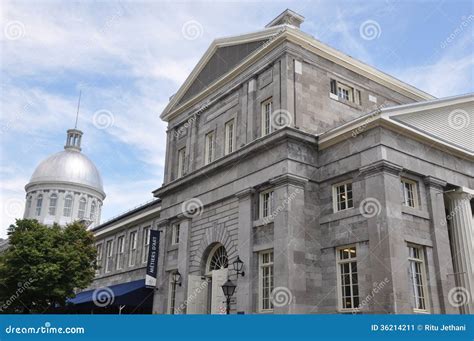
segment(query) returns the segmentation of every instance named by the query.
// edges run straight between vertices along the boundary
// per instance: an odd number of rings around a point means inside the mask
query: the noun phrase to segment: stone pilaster
[[[157,277],[157,283],[154,294],[153,305],[153,314],[162,314],[166,313],[166,293],[167,277],[165,269],[166,260],[165,259],[166,253],[165,246],[166,248],[167,227],[169,224],[169,220],[162,220],[157,223],[157,230],[161,232],[160,235],[158,266]]]
[[[191,219],[184,219],[179,222],[180,226],[179,235],[178,262],[177,267],[178,271],[181,275],[181,286],[176,286],[176,302],[175,306],[178,307],[182,304],[187,300],[188,284],[189,255],[189,247],[191,231]],[[180,313],[184,314],[185,310]]]
[[[270,180],[274,187],[274,204],[272,212],[274,227],[274,312],[278,314],[297,313],[303,313],[307,303],[302,300],[307,294],[306,286],[305,257],[306,252],[305,241],[305,216],[304,212],[305,206],[305,186],[307,179],[294,175],[286,174]]]
[[[252,194],[255,192],[253,188],[247,188],[237,193],[236,196],[239,201],[239,213],[238,246],[239,258],[244,262],[243,271],[245,272],[245,276],[241,276],[239,275],[236,281],[237,286],[237,290],[236,294],[237,298],[237,312],[243,312],[246,314],[253,313],[252,308],[252,286],[258,283],[257,274],[250,270],[251,263],[253,265],[253,236],[252,213]]]
[[[459,288],[461,294],[458,298],[462,296],[469,298],[469,301],[465,304],[460,306],[460,312],[466,314],[474,314],[474,224],[470,202],[474,192],[460,188],[455,191],[447,193],[447,204],[449,212],[447,217],[451,235],[452,254],[456,284]]]

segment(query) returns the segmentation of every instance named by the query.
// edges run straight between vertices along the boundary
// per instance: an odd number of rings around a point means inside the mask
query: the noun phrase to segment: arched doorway
[[[223,293],[222,286],[228,279],[228,269],[229,261],[226,248],[220,243],[213,243],[207,248],[202,257],[201,269],[201,275],[188,275],[188,289],[187,314],[226,314],[226,299]]]
[[[207,314],[225,314],[226,303],[225,305],[226,298],[223,293],[222,286],[227,280],[228,276],[228,266],[229,262],[227,252],[224,246],[217,242],[211,249],[208,255],[205,270],[205,276],[208,282],[207,307]]]

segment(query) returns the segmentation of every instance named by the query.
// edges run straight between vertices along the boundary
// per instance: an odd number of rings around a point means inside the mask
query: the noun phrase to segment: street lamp
[[[173,278],[173,282],[176,286],[176,284],[180,286],[182,285],[181,280],[181,273],[180,275],[179,271],[177,271],[172,274]]]
[[[239,275],[239,273],[242,277],[245,276],[245,272],[242,271],[244,262],[239,258],[241,257],[237,256],[236,260],[232,263],[233,267],[237,274],[237,279]]]
[[[226,296],[226,314],[230,314],[230,304],[231,298],[235,291],[236,287],[236,286],[229,278],[222,286],[223,291],[225,296]]]

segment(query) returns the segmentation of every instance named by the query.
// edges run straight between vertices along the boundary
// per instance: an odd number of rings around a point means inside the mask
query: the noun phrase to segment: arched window
[[[91,205],[90,215],[90,219],[91,221],[95,221],[96,214],[96,210],[97,206],[95,201],[93,201]]]
[[[30,195],[27,200],[26,207],[25,217],[28,217],[29,216],[32,204],[32,198]]]
[[[86,200],[85,198],[81,198],[79,203],[78,214],[78,218],[80,219],[84,219],[86,208]]]
[[[64,202],[63,216],[64,215],[66,217],[71,217],[73,204],[73,197],[70,195],[66,195]]]
[[[212,251],[211,250],[208,266],[208,272],[210,272],[214,270],[220,270],[226,268],[228,268],[228,258],[226,250],[224,246],[218,243]]]
[[[49,208],[49,215],[56,215],[57,199],[58,198],[57,194],[52,193],[50,197]]]
[[[39,216],[41,215],[42,204],[43,200],[43,195],[41,194],[39,195],[38,195],[36,203],[36,215]]]

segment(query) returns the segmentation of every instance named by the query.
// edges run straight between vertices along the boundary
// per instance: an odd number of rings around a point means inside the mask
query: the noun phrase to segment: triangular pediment
[[[197,75],[177,104],[180,104],[191,98],[203,90],[243,61],[248,56],[264,44],[267,39],[217,48],[206,64]]]

